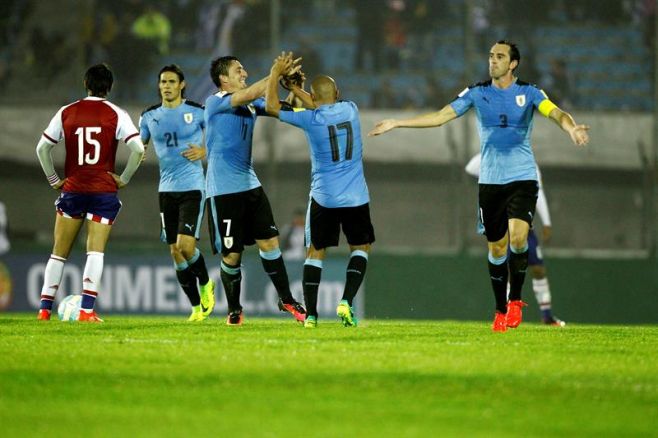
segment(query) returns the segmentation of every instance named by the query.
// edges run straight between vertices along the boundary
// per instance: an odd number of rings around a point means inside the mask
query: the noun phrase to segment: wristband
[[[47,177],[49,184],[54,187],[57,184],[61,181],[57,173],[53,173],[53,174]]]

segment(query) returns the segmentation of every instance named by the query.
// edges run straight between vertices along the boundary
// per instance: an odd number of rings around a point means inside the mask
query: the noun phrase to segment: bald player
[[[346,281],[343,295],[336,312],[345,327],[358,325],[354,314],[353,301],[364,278],[370,249],[375,237],[369,210],[369,194],[363,171],[361,131],[358,109],[352,101],[338,101],[339,92],[333,79],[327,76],[319,76],[313,80],[310,95],[296,84],[292,84],[291,90],[304,104],[307,109],[296,109],[292,111],[282,111],[282,106],[278,99],[277,85],[280,77],[292,66],[291,57],[280,56],[275,60],[268,78],[266,108],[267,112],[285,122],[304,130],[309,144],[312,166],[312,180],[305,226],[305,241],[307,252],[303,274],[303,286],[307,315],[304,326],[311,329],[317,326],[317,298],[326,248],[338,245],[341,226],[348,242],[351,252],[346,271]]]

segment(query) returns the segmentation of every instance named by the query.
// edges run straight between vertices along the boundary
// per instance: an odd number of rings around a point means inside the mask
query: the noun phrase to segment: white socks
[[[547,277],[539,280],[535,279],[532,280],[534,294],[541,310],[547,310],[551,308],[551,296],[549,284]]]
[[[45,269],[43,286],[41,292],[42,296],[54,297],[60,285],[62,278],[64,266],[67,259],[51,254],[50,258],[47,263]]]

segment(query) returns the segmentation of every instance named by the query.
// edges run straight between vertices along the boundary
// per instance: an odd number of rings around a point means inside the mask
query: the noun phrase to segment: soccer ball
[[[77,321],[79,314],[81,306],[81,295],[69,295],[63,299],[60,303],[58,307],[58,314],[60,321]]]

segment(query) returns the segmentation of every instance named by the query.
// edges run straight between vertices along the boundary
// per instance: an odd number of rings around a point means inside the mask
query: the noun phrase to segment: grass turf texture
[[[183,317],[125,317],[108,314],[104,325],[53,322],[37,323],[33,314],[7,314],[0,316],[0,421],[3,436],[68,435],[115,436],[303,436],[584,436],[654,435],[658,429],[658,327],[580,326],[574,324],[563,329],[523,323],[520,328],[501,334],[491,333],[490,322],[454,322],[364,321],[359,328],[343,328],[338,322],[321,320],[317,330],[304,329],[290,320],[248,319],[243,327],[228,327],[218,318],[199,324],[184,323]]]

